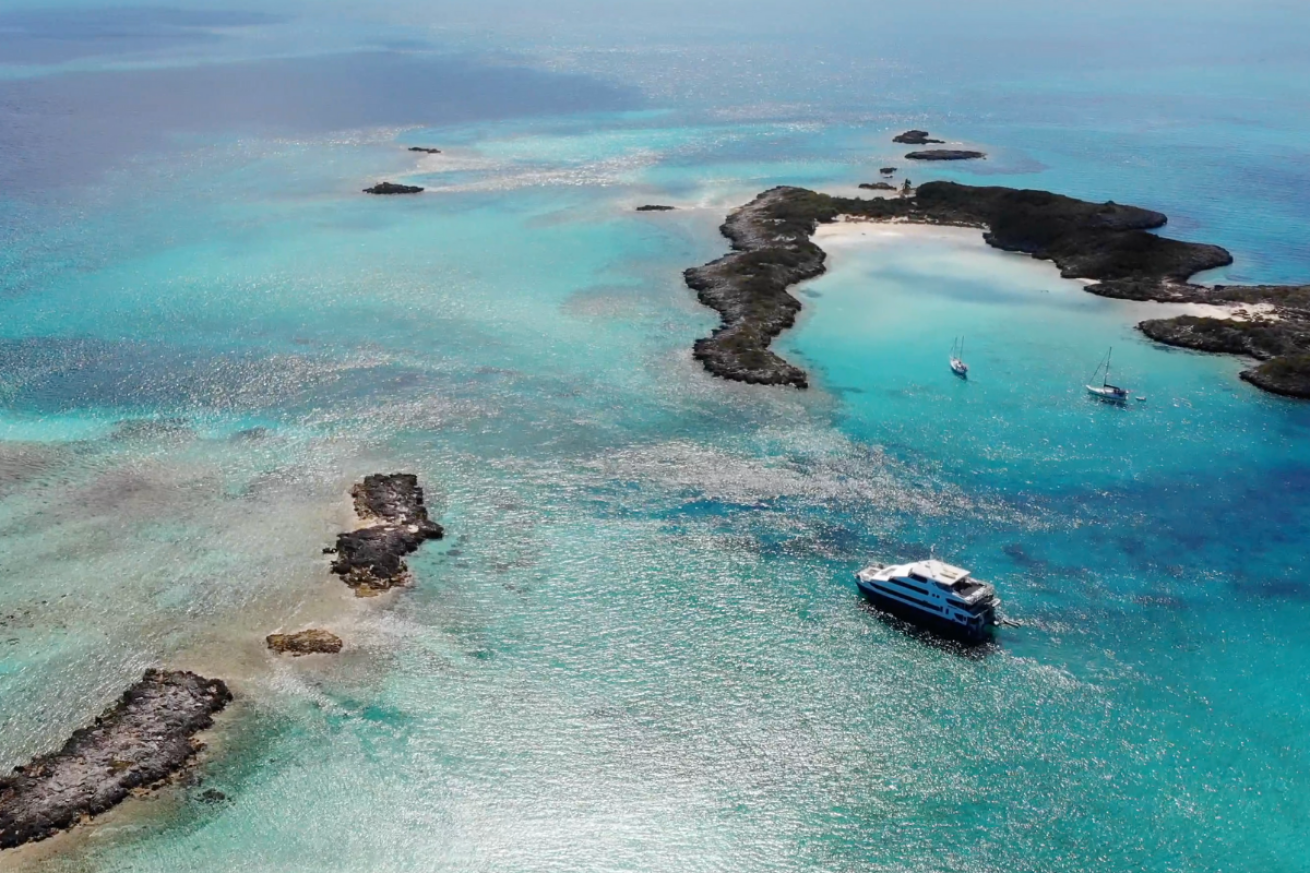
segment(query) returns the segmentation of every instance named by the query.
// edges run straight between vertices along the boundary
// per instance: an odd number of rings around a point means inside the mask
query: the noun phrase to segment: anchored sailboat
[[[1105,360],[1097,366],[1092,378],[1104,368],[1103,386],[1087,385],[1085,387],[1089,394],[1102,400],[1117,403],[1125,403],[1129,395],[1128,389],[1113,385],[1109,382],[1110,376],[1112,347]]]
[[[950,367],[953,373],[963,378],[967,378],[969,369],[962,359],[964,342],[962,336],[953,342],[950,360]]]

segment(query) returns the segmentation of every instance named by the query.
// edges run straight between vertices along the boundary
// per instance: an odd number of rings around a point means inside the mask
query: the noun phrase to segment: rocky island
[[[60,750],[39,757],[0,779],[0,850],[42,840],[115,806],[133,792],[155,787],[182,769],[203,746],[195,736],[212,725],[214,717],[232,698],[223,681],[206,679],[193,673],[150,670],[90,726],[77,730]]]
[[[637,207],[635,211],[642,212],[655,212],[674,211],[675,207],[668,205],[648,204]]]
[[[389,195],[416,194],[424,191],[424,187],[388,182],[381,182],[369,188],[363,189],[363,193],[378,195]]]
[[[371,474],[352,488],[355,510],[362,524],[358,529],[338,535],[332,570],[361,597],[372,596],[395,587],[409,584],[411,578],[404,557],[415,551],[427,540],[439,539],[445,534],[442,526],[430,520],[424,501],[423,490],[414,474]]]
[[[945,140],[931,138],[929,132],[920,130],[910,130],[893,137],[893,143],[912,145],[943,144]]]
[[[969,150],[941,149],[926,150],[910,152],[904,156],[908,159],[922,161],[960,161],[986,158],[986,154],[982,152]]]
[[[416,146],[410,146],[407,151],[418,153],[429,154],[442,154],[441,150],[436,148]]]
[[[1168,222],[1164,214],[1114,202],[1092,203],[1043,191],[930,182],[897,199],[867,199],[836,197],[794,187],[773,188],[731,214],[721,228],[734,250],[729,255],[685,273],[686,282],[723,320],[712,336],[696,341],[694,354],[712,374],[755,384],[807,386],[807,375],[769,350],[772,339],[792,324],[802,305],[786,289],[823,273],[825,254],[809,239],[818,225],[841,217],[980,228],[989,246],[1055,262],[1064,277],[1095,280],[1085,290],[1106,297],[1186,303],[1266,305],[1277,314],[1258,323],[1188,316],[1142,323],[1141,329],[1157,341],[1187,348],[1250,355],[1266,361],[1242,377],[1265,390],[1310,398],[1310,286],[1202,286],[1189,283],[1193,274],[1232,263],[1231,254],[1218,246],[1174,240],[1151,233]]]

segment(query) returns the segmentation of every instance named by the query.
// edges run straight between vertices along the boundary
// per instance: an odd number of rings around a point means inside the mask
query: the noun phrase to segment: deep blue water
[[[205,805],[196,786],[174,786],[49,846],[0,861],[43,870],[471,870],[1304,871],[1310,748],[1305,684],[1310,406],[1261,394],[1236,378],[1244,362],[1156,348],[1132,330],[1143,309],[1087,295],[1048,266],[983,249],[961,235],[831,245],[830,273],[803,288],[804,315],[777,347],[814,374],[809,393],[722,383],[703,374],[688,350],[716,322],[683,285],[680,271],[722,253],[721,218],[764,187],[785,183],[846,192],[901,156],[889,136],[913,125],[989,151],[986,164],[912,170],[912,177],[1038,187],[1165,210],[1170,233],[1229,246],[1237,262],[1215,276],[1232,282],[1305,280],[1310,209],[1310,66],[1300,46],[1310,15],[1288,4],[1102,4],[1077,11],[1028,2],[886,5],[506,3],[144,8],[0,6],[0,767],[55,746],[149,664],[178,665],[229,678],[238,694],[198,772],[229,799]],[[320,548],[349,520],[348,484],[380,468],[418,471],[450,536],[413,559],[418,586],[384,602],[357,602],[327,575]],[[861,605],[849,580],[862,561],[927,555],[933,549],[995,582],[1017,627],[971,655],[904,632]],[[262,651],[264,634],[316,624],[337,629],[349,647],[335,660],[281,663]],[[1110,345],[1121,377],[1149,400],[1120,411],[1087,401],[1081,387]],[[359,189],[382,178],[427,186],[415,199],[363,197]],[[950,379],[945,353],[965,333],[973,378]],[[672,214],[635,214],[648,201],[678,205]]]

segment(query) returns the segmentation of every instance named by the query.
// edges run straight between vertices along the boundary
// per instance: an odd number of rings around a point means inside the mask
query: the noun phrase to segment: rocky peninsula
[[[390,182],[381,182],[369,188],[363,189],[363,193],[378,195],[393,195],[412,194],[423,193],[424,187],[408,185]]]
[[[362,524],[358,529],[338,535],[332,570],[361,597],[372,596],[395,587],[409,584],[411,577],[404,557],[415,551],[427,540],[439,539],[445,534],[442,526],[430,520],[425,504],[423,490],[414,474],[371,474],[352,488],[355,510]]]
[[[1182,347],[1249,355],[1266,360],[1242,377],[1265,390],[1310,398],[1310,286],[1202,286],[1189,283],[1193,274],[1232,263],[1231,254],[1217,246],[1169,239],[1149,232],[1165,225],[1168,217],[1159,212],[1113,203],[1092,203],[1044,191],[930,182],[901,198],[871,199],[836,197],[794,187],[773,188],[731,214],[721,229],[734,251],[710,264],[687,270],[684,278],[702,302],[719,312],[723,320],[712,336],[696,341],[695,356],[714,375],[750,383],[807,387],[807,374],[768,350],[773,338],[793,324],[801,305],[787,288],[824,272],[824,253],[809,239],[818,225],[841,217],[980,228],[989,246],[1055,262],[1064,277],[1090,279],[1089,292],[1113,298],[1185,303],[1267,305],[1276,311],[1275,317],[1256,323],[1187,316],[1142,324],[1141,329],[1155,340]]]
[[[213,718],[232,698],[223,681],[206,679],[193,673],[150,670],[91,725],[75,732],[60,750],[37,758],[0,779],[0,850],[42,840],[115,806],[131,793],[155,787],[182,769],[203,747],[195,735],[213,724]]]

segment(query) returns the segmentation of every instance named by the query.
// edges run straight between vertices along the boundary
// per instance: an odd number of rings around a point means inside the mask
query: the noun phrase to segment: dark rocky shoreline
[[[418,549],[424,541],[443,538],[444,531],[441,525],[429,519],[422,488],[414,474],[371,474],[351,489],[356,512],[364,526],[338,536],[332,570],[360,596],[370,596],[410,583],[410,575],[404,557]]]
[[[1310,398],[1310,311],[1297,311],[1283,309],[1277,321],[1260,319],[1238,320],[1189,316],[1143,321],[1137,327],[1151,339],[1164,344],[1203,352],[1239,355],[1254,358],[1261,363],[1240,373],[1241,378],[1266,391],[1291,397]],[[1233,302],[1211,297],[1208,302]]]
[[[1199,286],[1188,281],[1198,272],[1230,264],[1233,257],[1221,247],[1170,239],[1148,232],[1166,225],[1165,214],[1112,202],[1097,204],[1043,191],[932,182],[921,185],[911,197],[866,200],[831,196],[793,187],[772,188],[730,215],[720,230],[730,240],[733,252],[713,262],[686,271],[685,279],[703,303],[719,312],[723,320],[712,336],[695,342],[695,356],[714,375],[750,383],[807,387],[807,374],[767,349],[773,338],[792,325],[802,305],[786,289],[823,273],[825,254],[809,239],[818,225],[843,217],[979,228],[990,246],[1055,262],[1065,278],[1092,279],[1088,292],[1121,299],[1229,304],[1273,303],[1279,316],[1277,321],[1243,322],[1185,317],[1142,323],[1141,330],[1158,341],[1187,348],[1254,356],[1266,362],[1241,376],[1262,389],[1292,396],[1310,397],[1310,286]]]
[[[59,751],[43,755],[0,779],[0,850],[48,838],[90,817],[105,812],[135,792],[157,786],[185,767],[203,746],[195,735],[213,725],[213,717],[233,698],[225,683],[191,673],[150,670],[90,726],[77,730]]]

